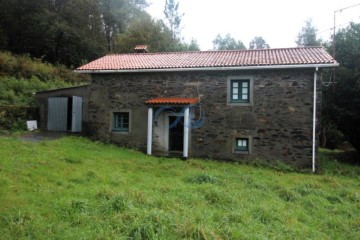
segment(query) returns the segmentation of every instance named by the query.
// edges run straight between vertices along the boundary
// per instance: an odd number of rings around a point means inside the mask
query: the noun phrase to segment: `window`
[[[249,103],[250,97],[249,98],[250,93],[249,88],[250,90],[250,81],[248,80],[231,80],[231,94],[230,99],[231,97],[231,102],[238,102],[245,103]]]
[[[229,106],[249,106],[253,105],[253,77],[249,76],[229,76],[227,80],[227,102]]]
[[[113,114],[113,118],[112,131],[125,132],[129,132],[130,120],[129,112],[114,112]]]
[[[245,152],[249,152],[249,139],[247,138],[236,138],[235,152],[236,151]]]

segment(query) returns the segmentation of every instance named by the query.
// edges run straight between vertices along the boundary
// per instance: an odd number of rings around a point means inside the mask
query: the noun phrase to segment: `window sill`
[[[116,134],[128,134],[131,132],[127,131],[113,130],[111,130],[111,133]]]
[[[250,152],[249,151],[245,151],[233,150],[233,153],[236,154],[249,155],[250,155]]]
[[[228,102],[227,105],[230,106],[253,106],[253,103],[249,102]]]

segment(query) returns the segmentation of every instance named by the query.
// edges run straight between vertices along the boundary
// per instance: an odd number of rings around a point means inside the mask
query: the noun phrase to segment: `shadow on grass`
[[[322,174],[335,175],[347,176],[354,177],[360,177],[360,162],[357,158],[357,155],[355,151],[342,151],[338,150],[320,149],[319,154],[318,173]]]

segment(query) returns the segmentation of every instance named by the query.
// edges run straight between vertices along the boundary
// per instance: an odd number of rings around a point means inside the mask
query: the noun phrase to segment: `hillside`
[[[14,55],[8,52],[0,52],[0,105],[23,105],[36,106],[35,100],[33,94],[38,91],[83,84],[89,81],[88,76],[76,74],[71,70],[61,65],[57,66],[47,63],[45,63],[37,59],[32,59],[28,56],[24,55],[20,56]]]
[[[328,159],[321,169],[323,173],[318,175],[275,170],[260,167],[192,159],[184,162],[178,159],[149,157],[139,152],[87,140],[83,138],[69,137],[51,141],[32,142],[13,137],[0,137],[0,226],[3,239],[257,239],[357,239],[360,233],[360,167],[341,164],[334,160]],[[326,154],[321,157],[325,163]]]
[[[37,119],[37,104],[35,100],[34,94],[39,91],[84,84],[90,81],[89,76],[77,74],[71,70],[61,65],[56,66],[42,61],[38,59],[32,59],[28,56],[24,55],[20,56],[14,55],[8,52],[0,52],[0,131],[4,131],[10,130],[14,131],[26,129],[26,120],[33,119]]]

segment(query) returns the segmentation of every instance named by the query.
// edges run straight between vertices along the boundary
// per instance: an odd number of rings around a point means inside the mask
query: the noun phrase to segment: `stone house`
[[[95,138],[144,151],[151,155],[160,155],[190,157],[200,157],[240,161],[250,161],[257,159],[268,161],[282,161],[299,167],[314,166],[317,146],[321,93],[321,83],[320,76],[323,69],[338,66],[337,62],[321,47],[248,50],[155,53],[141,52],[126,54],[110,54],[76,69],[76,72],[91,74],[92,80],[88,94],[88,130]]]

